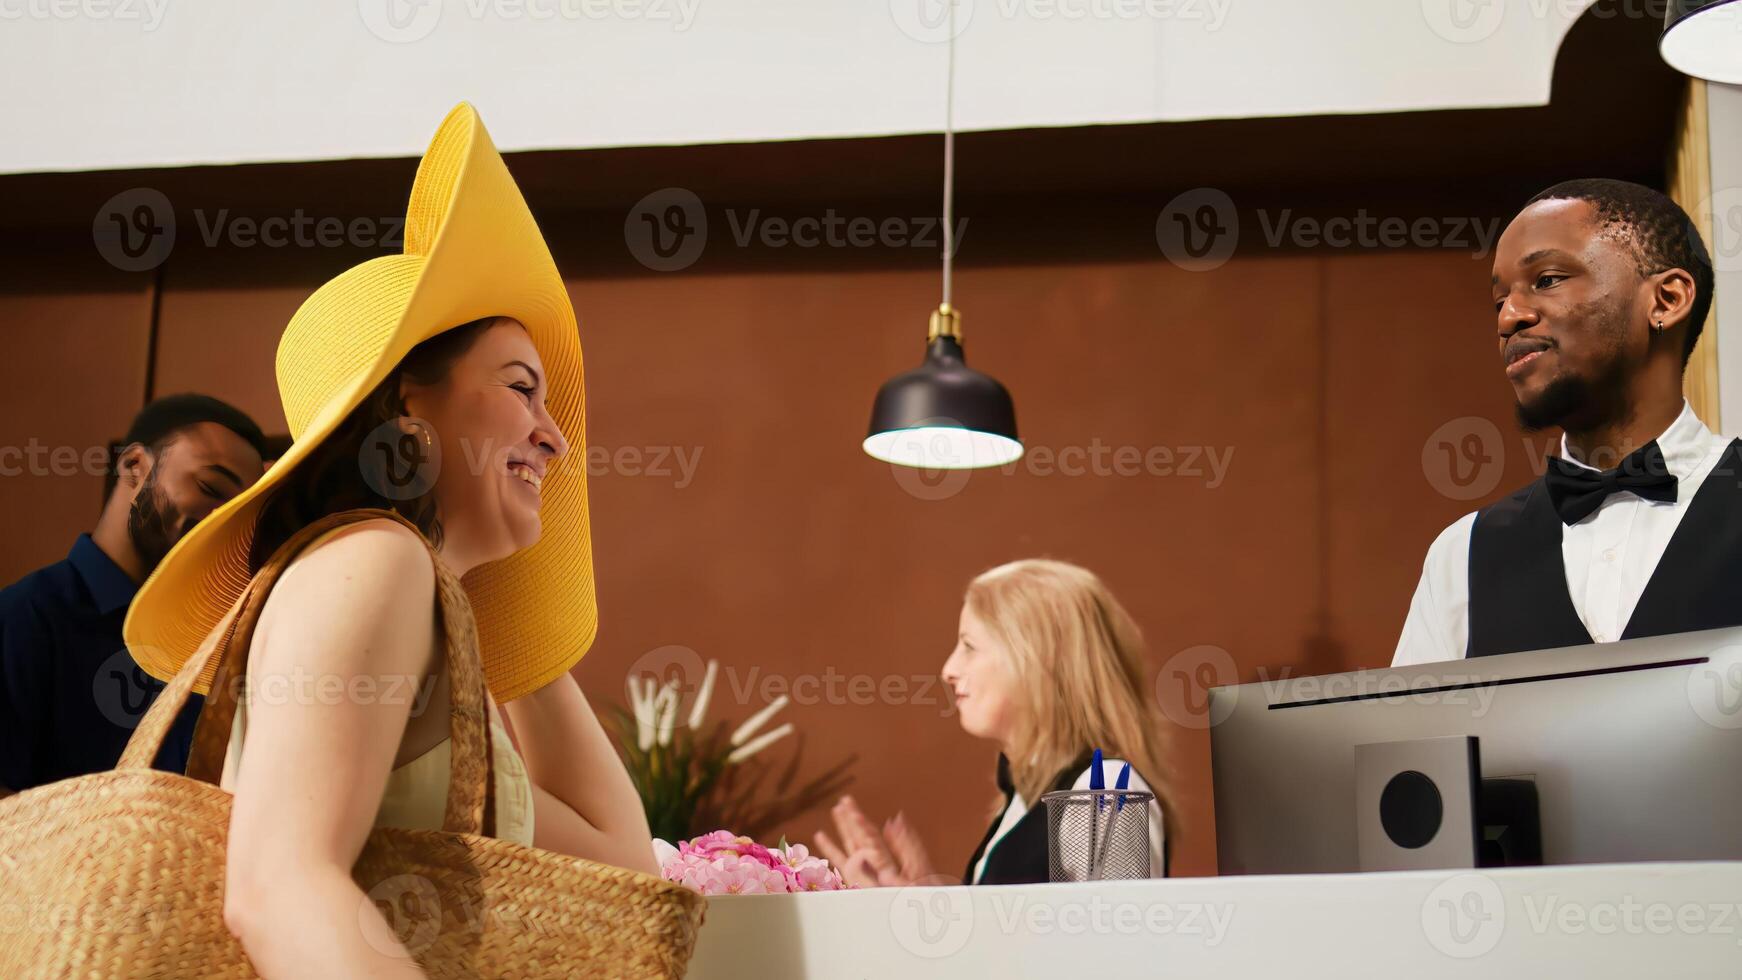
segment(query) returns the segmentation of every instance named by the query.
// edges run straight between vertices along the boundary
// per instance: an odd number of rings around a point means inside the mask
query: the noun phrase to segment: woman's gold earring
[[[432,437],[428,428],[421,420],[413,419],[408,419],[407,424],[415,429],[422,437],[422,442],[426,448],[432,448]]]

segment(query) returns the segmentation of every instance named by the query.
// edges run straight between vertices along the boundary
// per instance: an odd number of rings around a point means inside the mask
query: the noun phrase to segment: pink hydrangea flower
[[[813,855],[802,845],[789,845],[782,849],[771,849],[748,838],[720,830],[675,845],[655,840],[654,851],[664,877],[706,895],[750,894],[773,894],[846,889],[839,873],[823,859]]]
[[[847,887],[839,873],[830,867],[825,859],[810,854],[803,844],[793,844],[788,846],[784,855],[784,863],[790,870],[794,884],[793,891],[809,891],[840,890]]]

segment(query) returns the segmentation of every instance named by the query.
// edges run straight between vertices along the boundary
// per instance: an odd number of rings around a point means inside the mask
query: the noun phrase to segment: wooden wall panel
[[[177,289],[172,279],[163,299],[160,320],[155,397],[192,390],[223,399],[246,412],[270,435],[288,431],[274,378],[274,360],[280,333],[312,287],[289,286]]]
[[[1337,648],[1314,673],[1389,665],[1429,544],[1453,520],[1540,476],[1548,445],[1558,445],[1556,433],[1526,436],[1515,423],[1513,393],[1503,374],[1489,289],[1492,257],[1448,252],[1395,252],[1323,256],[1327,334],[1327,480],[1329,523],[1323,558],[1328,574],[1330,629]]]
[[[1289,484],[1312,473],[1308,423],[1296,406],[1312,399],[1313,378],[1297,370],[1315,344],[1312,264],[1271,259],[1237,263],[1211,274],[1186,273],[1164,262],[967,270],[957,280],[970,362],[1002,379],[1015,395],[1028,462],[924,489],[859,451],[873,392],[884,377],[919,363],[935,277],[928,273],[649,279],[576,285],[587,361],[592,440],[598,448],[675,444],[703,454],[692,486],[608,472],[592,484],[603,629],[581,673],[593,695],[618,698],[627,669],[648,652],[678,644],[729,665],[725,690],[741,718],[762,702],[757,683],[805,678],[826,693],[791,711],[817,764],[858,752],[856,796],[879,815],[904,807],[947,869],[963,864],[984,825],[996,748],[962,735],[941,692],[864,704],[827,696],[825,678],[865,678],[918,692],[948,656],[966,580],[994,563],[1045,555],[1079,562],[1102,574],[1146,628],[1157,662],[1198,643],[1266,653],[1289,648],[1311,619],[1311,591],[1299,587],[1299,569],[1313,565],[1311,507]],[[1041,460],[1102,447],[1212,449],[1233,460],[1221,482],[1205,476],[1120,474],[1111,468],[1072,475]],[[1207,738],[1189,730],[1178,741],[1192,831],[1178,850],[1180,871],[1208,872]],[[812,815],[784,830],[808,839],[819,818]]]
[[[1711,174],[1711,148],[1709,130],[1707,81],[1689,77],[1676,120],[1676,131],[1668,155],[1666,193],[1688,213],[1709,249],[1714,247]],[[1698,416],[1714,431],[1722,431],[1723,422],[1720,411],[1717,309],[1714,304],[1689,360],[1684,377],[1684,385],[1688,399]]]
[[[11,264],[0,283],[0,394],[0,513],[7,514],[0,557],[0,583],[8,583],[34,569],[64,557],[78,534],[93,528],[102,504],[103,470],[86,457],[121,436],[144,401],[151,302],[149,276],[126,276],[91,262],[74,270],[64,268],[52,276],[22,264]]]
[[[948,871],[963,864],[988,816],[994,747],[963,735],[935,675],[951,645],[962,590],[970,576],[1001,561],[1040,554],[1077,561],[1101,573],[1145,627],[1158,692],[1182,658],[1208,647],[1227,651],[1230,681],[1386,663],[1427,541],[1468,505],[1445,496],[1422,470],[1423,441],[1448,418],[1486,416],[1505,434],[1509,401],[1492,359],[1481,262],[1451,252],[1251,252],[1209,273],[1187,273],[1161,259],[967,267],[957,277],[969,360],[1011,387],[1030,454],[1020,465],[938,484],[872,461],[859,450],[873,392],[884,377],[918,364],[937,279],[932,269],[764,271],[571,280],[585,351],[602,633],[578,674],[597,702],[620,701],[626,675],[680,646],[725,664],[715,710],[740,719],[783,690],[804,738],[769,755],[805,775],[856,753],[854,794],[877,816],[904,809]],[[282,428],[271,366],[278,332],[317,279],[256,285],[204,273],[169,278],[160,321],[157,391],[202,390],[236,402],[270,430]],[[117,377],[101,386],[130,408],[143,398],[144,297],[100,293],[16,305],[8,330],[42,316],[86,325],[46,355],[81,379]],[[1185,828],[1175,849],[1177,873],[1214,873],[1207,733],[1174,729]],[[22,364],[8,364],[18,437],[52,432],[54,375]],[[49,512],[36,558],[53,560],[82,525],[73,509]],[[94,330],[132,312],[134,357],[105,334],[104,356],[92,355]],[[807,840],[824,817],[811,812],[779,830]],[[1159,449],[1171,453],[1171,471],[1146,471],[1145,462]],[[1522,482],[1521,453],[1497,485]]]

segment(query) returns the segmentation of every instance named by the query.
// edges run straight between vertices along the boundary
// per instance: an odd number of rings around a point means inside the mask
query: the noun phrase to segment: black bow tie
[[[1648,500],[1672,502],[1677,499],[1677,478],[1669,474],[1660,447],[1652,441],[1629,455],[1614,469],[1599,472],[1558,457],[1549,457],[1545,480],[1550,499],[1565,525],[1572,526],[1597,510],[1611,494],[1626,491]]]

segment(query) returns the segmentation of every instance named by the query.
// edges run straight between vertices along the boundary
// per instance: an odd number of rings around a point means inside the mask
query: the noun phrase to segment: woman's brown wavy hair
[[[365,441],[382,426],[408,414],[399,390],[402,379],[421,385],[434,385],[446,379],[454,364],[498,318],[489,316],[445,331],[413,347],[403,359],[271,494],[262,507],[250,547],[250,571],[258,571],[274,553],[299,530],[330,514],[357,508],[375,508],[395,511],[416,526],[431,544],[439,548],[443,535],[433,487],[419,495],[397,500],[379,493],[364,476],[362,461]]]

